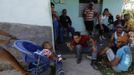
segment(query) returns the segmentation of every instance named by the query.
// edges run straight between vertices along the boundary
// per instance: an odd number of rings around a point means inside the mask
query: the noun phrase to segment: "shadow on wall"
[[[35,42],[40,45],[45,41],[48,41],[52,42],[52,31],[51,27],[45,26],[30,25],[26,24],[12,23],[0,23],[0,29],[10,33],[11,34],[15,36],[19,39],[27,40],[31,40],[31,41]]]

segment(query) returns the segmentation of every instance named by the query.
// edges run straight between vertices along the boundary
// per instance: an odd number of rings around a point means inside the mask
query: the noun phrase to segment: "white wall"
[[[103,0],[103,10],[106,8],[108,8],[111,13],[114,17],[114,19],[117,14],[119,14],[120,15],[122,11],[123,1],[124,0]]]
[[[50,0],[0,0],[0,22],[9,22],[16,23],[31,24],[45,26],[52,26],[52,23],[50,9]]]

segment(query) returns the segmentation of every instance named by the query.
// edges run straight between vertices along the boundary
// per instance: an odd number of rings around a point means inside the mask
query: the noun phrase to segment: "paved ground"
[[[90,64],[90,61],[84,58],[80,64],[78,64],[76,63],[76,59],[73,57],[69,57],[71,58],[67,58],[64,62],[64,68],[63,68],[65,72],[65,75],[101,75],[101,73],[100,72],[93,69]]]
[[[64,54],[62,55],[66,54],[69,56],[64,56],[67,58],[64,62],[64,66],[63,64],[64,67],[63,68],[65,72],[65,75],[101,75],[101,73],[100,72],[93,69],[90,65],[90,61],[86,59],[85,59],[84,55],[83,58],[84,58],[81,63],[82,64],[76,64],[76,57],[75,59],[74,55],[70,55],[71,54],[67,52],[69,52],[67,48],[63,45],[59,47],[61,48],[57,49],[61,51],[58,52]],[[19,73],[14,70],[10,69],[9,70],[7,69],[5,70],[0,72],[0,75],[21,75]],[[14,50],[10,52],[13,53],[13,56],[15,53],[16,57],[20,57],[17,51],[13,49]],[[47,73],[43,74],[45,73],[41,74],[42,75],[50,75],[48,73],[46,74]]]
[[[90,65],[90,61],[86,60],[88,59],[82,59],[84,60],[80,63],[82,64],[76,64],[76,61],[75,60],[77,59],[73,58],[67,58],[64,62],[64,68],[63,68],[65,72],[65,75],[101,75],[101,73],[100,72],[93,69]],[[14,70],[8,70],[6,71],[0,72],[0,75],[22,75]],[[40,74],[43,75],[48,75],[48,73],[42,73],[44,74]]]

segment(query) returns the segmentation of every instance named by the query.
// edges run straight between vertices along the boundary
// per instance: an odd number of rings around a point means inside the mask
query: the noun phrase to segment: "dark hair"
[[[105,8],[103,12],[103,16],[106,11],[109,12],[109,9],[107,8]]]
[[[45,44],[50,44],[50,42],[48,41],[44,41],[42,44],[43,49],[44,47]]]
[[[123,17],[127,16],[130,16],[130,14],[128,13],[123,15],[125,16]]]
[[[90,5],[88,6],[93,7],[93,4],[91,3],[88,4]]]
[[[104,11],[109,11],[109,9],[107,8],[105,8]]]
[[[68,10],[64,9],[63,8],[62,13],[63,13]]]
[[[52,2],[51,1],[51,6],[55,6],[56,5]]]
[[[74,32],[73,36],[81,36],[81,33],[77,31],[78,32]]]

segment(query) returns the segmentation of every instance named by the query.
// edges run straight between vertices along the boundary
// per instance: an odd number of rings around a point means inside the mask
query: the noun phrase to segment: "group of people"
[[[128,70],[132,63],[132,54],[130,46],[130,44],[134,42],[132,35],[134,35],[134,22],[131,18],[129,14],[125,14],[124,17],[124,19],[122,19],[120,15],[117,15],[116,18],[117,19],[115,22],[112,15],[107,8],[105,9],[102,15],[98,15],[98,13],[94,10],[93,5],[91,2],[88,7],[84,10],[83,15],[85,27],[89,35],[81,35],[81,33],[77,31],[77,33],[74,29],[71,25],[72,25],[72,22],[70,18],[67,14],[67,10],[65,9],[62,10],[62,14],[59,18],[59,15],[58,17],[55,10],[54,9],[55,4],[51,3],[51,7],[53,23],[55,40],[57,40],[59,37],[61,42],[64,42],[64,37],[70,37],[70,32],[72,36],[72,39],[70,43],[67,43],[67,48],[68,46],[71,51],[75,51],[76,53],[76,58],[77,58],[76,62],[79,64],[81,63],[82,57],[83,52],[89,52],[89,55],[91,55],[91,64],[95,70],[97,68],[96,64],[97,65],[99,57],[103,56],[105,54],[107,57],[107,61],[102,63],[111,67],[112,67],[113,70],[117,72],[121,72],[128,71]],[[6,61],[11,64],[14,68],[22,73],[22,75],[29,75],[29,74],[19,63],[11,53],[9,53],[6,49],[1,46],[0,49],[0,60],[2,60]],[[97,42],[99,41],[97,41],[91,36],[93,31],[94,25],[94,18],[97,17],[98,19],[98,24],[94,27],[99,30],[100,39],[105,39],[104,34],[110,32],[111,30],[112,34],[112,35],[110,39],[104,41],[107,41],[107,43],[99,48],[98,49]],[[44,49],[42,51],[43,55],[47,56],[50,60],[61,60],[63,59],[59,59],[57,55],[53,52],[52,51],[52,46],[49,42],[45,42],[43,43],[43,47]],[[16,39],[16,37],[8,33],[1,30],[0,31],[0,35],[6,36],[12,38],[8,40],[0,40],[0,44],[8,44],[11,39]],[[113,25],[112,29],[111,26],[111,25]],[[131,39],[128,38],[130,37]],[[131,43],[129,42],[132,41]]]
[[[128,71],[128,70],[132,63],[132,54],[129,41],[129,36],[131,35],[128,35],[124,30],[123,32],[123,27],[119,25],[118,25],[115,32],[113,34],[111,38],[112,39],[106,40],[104,40],[108,42],[105,42],[107,43],[103,42],[104,45],[100,45],[100,47],[98,47],[97,41],[93,39],[93,38],[88,35],[81,35],[80,32],[75,32],[73,36],[73,40],[69,43],[67,43],[67,45],[71,51],[72,51],[76,52],[76,56],[77,60],[76,59],[77,64],[80,64],[82,59],[82,54],[86,52],[88,52],[91,57],[91,65],[94,69],[98,69],[97,64],[99,64],[99,62],[103,62],[100,64],[105,65],[112,67],[114,71],[119,72],[123,72]],[[104,57],[102,56],[106,55],[107,59],[108,60],[100,61],[102,58],[99,57]]]
[[[85,27],[87,31],[90,34],[86,35],[81,35],[81,33],[79,32],[74,32],[72,39],[70,43],[67,43],[67,45],[71,51],[75,51],[77,59],[76,62],[79,64],[81,62],[82,58],[82,53],[85,52],[89,52],[91,55],[91,64],[93,67],[93,68],[97,69],[97,67],[96,65],[98,62],[99,57],[103,56],[104,54],[107,56],[108,62],[105,62],[105,65],[111,66],[113,70],[117,72],[121,72],[128,71],[128,70],[132,63],[132,54],[130,46],[130,41],[134,41],[134,40],[130,39],[128,38],[130,38],[132,34],[129,34],[134,32],[134,20],[132,20],[130,15],[128,14],[124,14],[124,18],[121,17],[123,16],[118,15],[117,14],[116,19],[114,22],[114,18],[112,15],[109,11],[108,8],[105,8],[102,15],[100,15],[94,10],[93,5],[92,3],[89,3],[88,7],[84,10],[83,15]],[[94,27],[98,30],[99,34],[99,38],[100,40],[104,39],[106,40],[102,40],[108,42],[104,45],[99,47],[101,47],[102,48],[98,48],[97,44],[98,42],[96,38],[95,40],[92,36],[93,31]],[[112,38],[106,38],[105,35],[107,33],[112,33],[112,36],[109,36]],[[96,23],[94,23],[95,17],[99,20],[98,21],[97,25],[93,25]]]
[[[56,42],[59,38],[61,40],[58,40],[62,43],[66,42],[64,41],[65,37],[68,38],[70,37],[70,33],[72,35],[75,31],[73,27],[72,26],[72,22],[70,18],[67,14],[67,10],[65,9],[62,10],[62,12],[61,16],[58,16],[54,8],[56,6],[52,3],[51,4],[52,17],[53,21],[54,37]]]
[[[106,38],[104,36],[106,33],[113,32],[116,30],[116,26],[119,25],[123,26],[124,27],[126,31],[133,30],[134,30],[134,26],[133,24],[134,22],[131,18],[130,14],[124,14],[124,16],[122,15],[116,15],[116,19],[114,22],[114,18],[113,16],[110,12],[108,8],[105,8],[102,14],[99,14],[94,8],[94,7],[93,3],[89,3],[89,5],[85,8],[83,12],[83,16],[85,27],[87,31],[89,34],[90,35],[91,35],[95,32],[93,32],[94,28],[96,33],[98,30],[99,34],[99,38],[102,39]],[[98,21],[95,21],[96,20]]]

